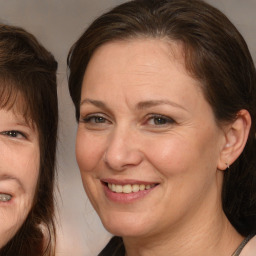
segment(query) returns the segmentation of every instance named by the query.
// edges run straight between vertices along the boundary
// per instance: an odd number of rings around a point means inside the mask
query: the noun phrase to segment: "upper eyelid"
[[[149,120],[151,118],[162,118],[167,120],[171,120],[175,122],[174,118],[161,114],[152,113],[148,114],[148,116]]]
[[[87,119],[100,117],[105,119],[106,121],[111,122],[109,117],[105,114],[101,113],[90,113],[92,114],[87,114],[83,116],[83,115],[80,116],[80,120],[83,121],[85,121]]]
[[[165,118],[172,118],[168,116],[163,114],[157,113],[150,113],[147,115],[151,116],[155,117],[153,116],[159,116]]]
[[[100,101],[88,99],[86,99],[82,101],[80,105],[80,115],[84,115],[81,113],[88,113],[85,115],[92,113],[92,114],[96,113],[101,113],[105,115],[111,115],[112,113],[112,111],[108,108],[106,104]]]
[[[17,130],[7,130],[5,131],[1,131],[0,134],[5,135],[9,137],[12,137],[11,135],[7,134],[10,132],[15,132],[21,135],[22,137],[27,138],[26,132],[25,134],[24,132]],[[13,138],[17,138],[15,137],[13,137]]]
[[[99,112],[97,113],[93,113],[83,114],[85,115],[81,114],[80,113],[80,118],[83,119],[89,118],[92,117],[101,117],[105,118],[106,114],[104,114]]]

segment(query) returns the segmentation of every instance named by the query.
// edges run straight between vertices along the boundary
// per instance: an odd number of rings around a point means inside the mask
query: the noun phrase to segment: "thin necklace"
[[[248,236],[242,241],[242,242],[232,255],[233,256],[239,256],[241,252],[245,246],[254,235],[252,234]]]

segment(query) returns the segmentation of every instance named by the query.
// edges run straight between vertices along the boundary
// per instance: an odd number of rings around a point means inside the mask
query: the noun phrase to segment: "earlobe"
[[[219,160],[217,168],[220,170],[224,170],[228,168],[239,156],[242,152],[246,144],[248,137],[251,125],[251,119],[250,115],[248,111],[243,109],[238,112],[237,115],[236,119],[225,127],[225,144],[221,151]]]

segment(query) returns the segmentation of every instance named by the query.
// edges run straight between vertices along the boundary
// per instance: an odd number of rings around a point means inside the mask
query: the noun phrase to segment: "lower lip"
[[[112,191],[105,185],[103,185],[105,194],[109,200],[120,203],[131,203],[145,197],[147,195],[154,190],[157,186],[151,188],[146,190],[136,192],[128,193],[117,193]]]
[[[3,194],[12,195],[10,200],[4,201],[0,201],[0,206],[8,206],[14,203],[15,199],[14,195],[12,194],[8,191],[9,192],[5,191],[0,191],[0,194]]]
[[[0,201],[0,207],[7,207],[13,205],[15,200],[13,198],[8,201]]]

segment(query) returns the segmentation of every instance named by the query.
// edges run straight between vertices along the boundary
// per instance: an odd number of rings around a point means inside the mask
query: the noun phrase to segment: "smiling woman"
[[[123,4],[96,19],[72,47],[68,59],[70,93],[76,108],[76,115],[78,122],[76,149],[76,155],[86,193],[106,229],[116,235],[99,255],[104,256],[167,256],[193,256],[204,255],[211,256],[256,255],[256,169],[255,165],[256,153],[255,128],[256,116],[256,80],[255,67],[245,42],[237,30],[221,12],[202,1],[194,0],[135,0]]]
[[[7,256],[19,255],[24,256],[30,255],[37,256],[53,256],[55,245],[55,229],[53,217],[54,210],[53,205],[53,189],[55,173],[55,162],[56,140],[58,113],[57,102],[56,75],[57,64],[52,55],[38,43],[34,36],[20,28],[6,25],[0,25],[0,255]]]
[[[3,200],[0,201],[1,213],[1,242],[0,246],[3,246],[18,230],[25,220],[31,208],[36,188],[39,172],[39,143],[37,129],[34,129],[24,122],[24,116],[17,114],[12,110],[7,111],[1,108],[0,113],[1,118],[0,123],[0,166],[1,170],[0,177],[0,192]]]

